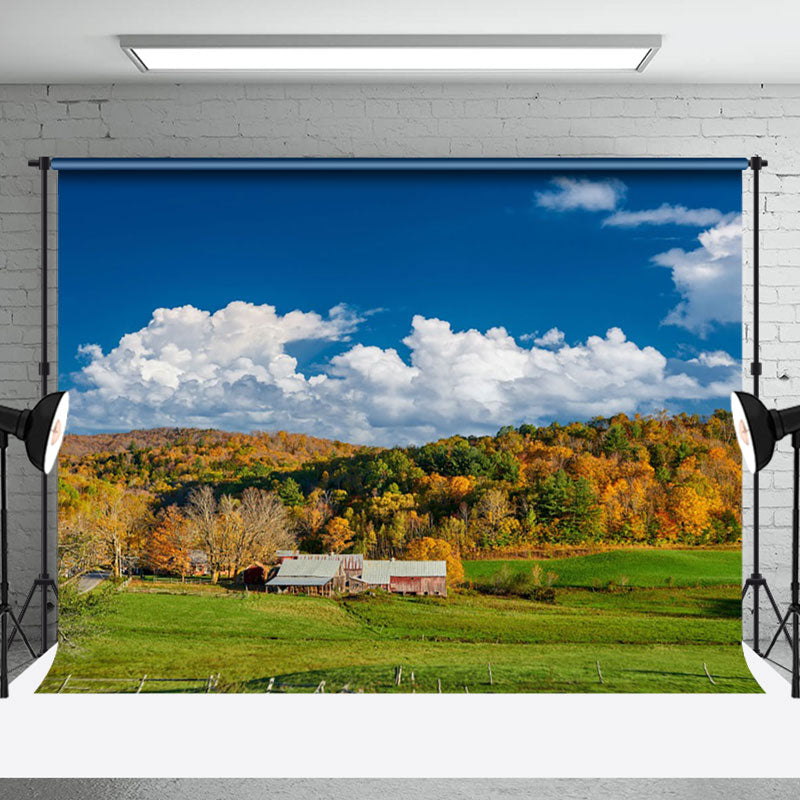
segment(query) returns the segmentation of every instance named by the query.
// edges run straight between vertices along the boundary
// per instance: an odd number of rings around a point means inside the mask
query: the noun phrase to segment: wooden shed
[[[269,568],[259,562],[254,562],[242,571],[241,575],[243,582],[246,586],[254,586],[259,588],[264,587],[269,569]]]
[[[361,575],[351,583],[361,589],[375,587],[404,595],[434,596],[447,597],[446,561],[387,561],[365,560]]]
[[[281,563],[276,576],[267,581],[266,585],[269,590],[279,592],[313,594],[329,596],[336,592],[344,591],[346,582],[344,569],[341,560],[334,556],[326,556],[313,559],[295,558],[288,559]]]

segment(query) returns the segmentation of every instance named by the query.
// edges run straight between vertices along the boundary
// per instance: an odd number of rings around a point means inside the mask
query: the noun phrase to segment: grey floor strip
[[[211,779],[5,779],[0,781],[0,798],[18,800],[265,800],[431,800],[796,800],[800,795],[800,779],[628,779],[608,780],[560,779],[502,780],[480,779]]]

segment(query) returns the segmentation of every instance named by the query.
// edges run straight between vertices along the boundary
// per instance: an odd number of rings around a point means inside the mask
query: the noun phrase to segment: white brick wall
[[[132,85],[71,86],[20,85],[0,87],[0,369],[3,378],[2,397],[22,404],[35,401],[38,391],[38,172],[26,166],[26,160],[40,155],[84,157],[235,157],[239,156],[486,157],[582,156],[743,157],[758,153],[771,162],[762,176],[762,356],[764,363],[763,397],[768,404],[787,405],[800,396],[800,139],[800,86],[724,86],[475,84],[367,85],[168,85],[143,83]],[[762,474],[762,566],[783,603],[787,595],[791,491],[789,450],[784,442],[771,468]],[[38,479],[16,445],[12,452],[12,545],[10,557],[16,601],[38,571]],[[745,319],[750,318],[750,239],[745,235]],[[744,227],[751,229],[750,173],[744,174]],[[745,326],[744,363],[750,362],[749,326]],[[745,571],[751,571],[747,537],[744,550]],[[55,321],[55,289],[50,297]]]

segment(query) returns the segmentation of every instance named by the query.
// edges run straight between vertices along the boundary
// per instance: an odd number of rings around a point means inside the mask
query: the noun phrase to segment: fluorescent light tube
[[[275,72],[385,72],[434,72],[619,71],[640,72],[651,59],[660,45],[660,37],[542,36],[341,36],[187,37],[125,37],[120,46],[143,72],[250,71]]]

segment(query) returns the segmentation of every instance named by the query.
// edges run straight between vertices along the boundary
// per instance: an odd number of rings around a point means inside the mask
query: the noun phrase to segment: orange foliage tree
[[[192,543],[192,534],[185,517],[178,507],[173,504],[162,510],[150,535],[146,546],[145,555],[146,563],[153,572],[177,574],[184,580],[190,565],[190,551]]]
[[[460,559],[453,551],[449,542],[441,539],[430,537],[423,537],[413,540],[406,546],[405,555],[406,560],[425,560],[445,561],[447,565],[447,583],[451,588],[460,584],[464,581],[464,570]]]

